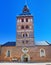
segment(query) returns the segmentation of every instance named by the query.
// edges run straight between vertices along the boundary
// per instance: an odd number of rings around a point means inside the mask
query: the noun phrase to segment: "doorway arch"
[[[27,54],[23,54],[21,57],[21,62],[30,62],[30,56]]]

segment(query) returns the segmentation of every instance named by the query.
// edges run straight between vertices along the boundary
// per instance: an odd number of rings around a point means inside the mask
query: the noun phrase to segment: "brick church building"
[[[37,43],[36,41],[35,43],[34,36],[34,28],[33,30],[34,26],[33,24],[34,20],[33,17],[30,12],[28,7],[26,6],[28,5],[25,5],[22,11],[22,12],[23,13],[16,17],[17,21],[16,22],[16,42],[8,42],[2,45],[0,45],[0,62],[51,62],[51,45],[46,41],[41,41]]]

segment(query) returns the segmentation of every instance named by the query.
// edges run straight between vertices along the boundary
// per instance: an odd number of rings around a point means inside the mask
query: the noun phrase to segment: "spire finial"
[[[27,0],[25,0],[25,5],[27,5]]]

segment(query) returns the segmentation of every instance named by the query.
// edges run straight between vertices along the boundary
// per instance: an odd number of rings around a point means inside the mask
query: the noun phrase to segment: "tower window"
[[[40,57],[44,57],[45,55],[45,50],[44,49],[40,49]]]
[[[26,43],[28,43],[28,40],[26,40]]]
[[[24,29],[24,26],[22,24],[21,29]]]
[[[22,22],[24,22],[24,19],[22,19]]]
[[[23,36],[24,38],[24,33]]]
[[[26,33],[26,37],[29,37],[29,33]]]
[[[22,33],[22,37],[24,37],[24,33]]]
[[[21,42],[24,44],[24,41]]]
[[[26,29],[30,28],[28,27],[30,26],[26,25]]]
[[[6,54],[7,54],[7,57],[10,57],[10,51],[8,50]]]
[[[28,18],[26,18],[26,22],[28,22]]]
[[[26,38],[28,36],[26,33]]]

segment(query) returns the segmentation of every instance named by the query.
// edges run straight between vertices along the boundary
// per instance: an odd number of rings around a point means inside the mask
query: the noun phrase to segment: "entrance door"
[[[28,62],[28,58],[24,58],[23,62],[24,60],[24,62]]]
[[[30,56],[27,54],[25,54],[21,56],[21,61],[24,62],[30,62]]]

